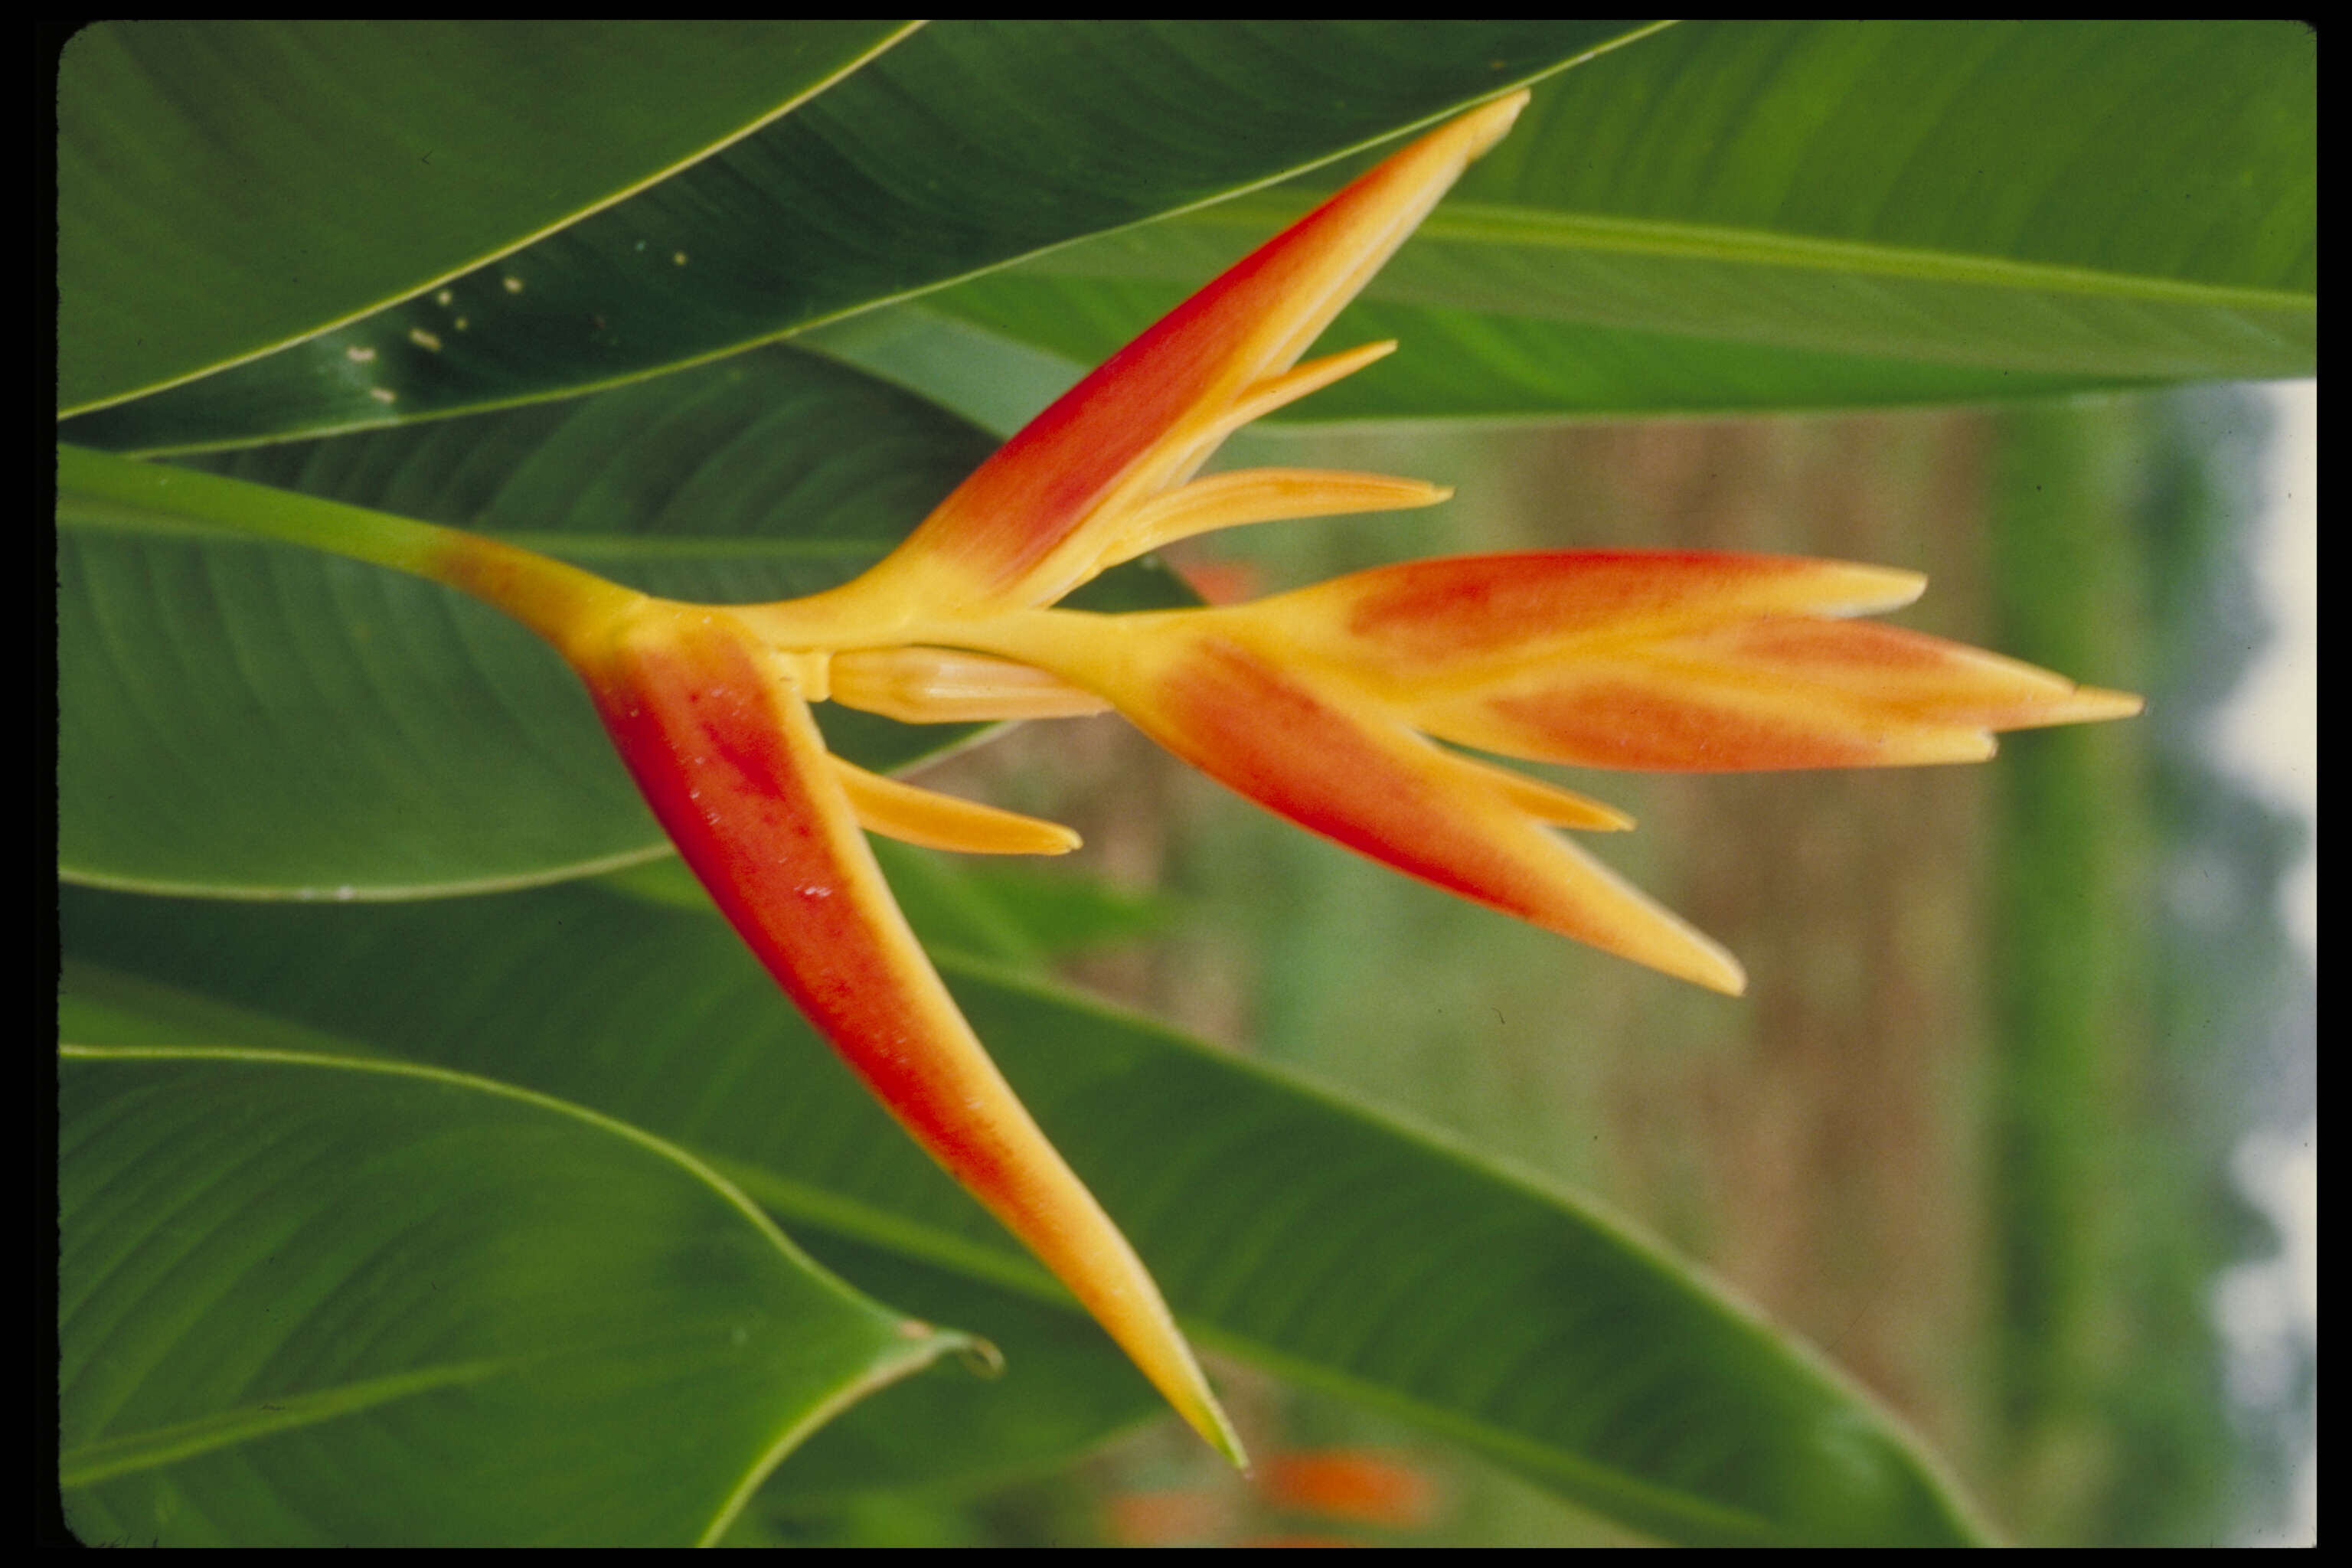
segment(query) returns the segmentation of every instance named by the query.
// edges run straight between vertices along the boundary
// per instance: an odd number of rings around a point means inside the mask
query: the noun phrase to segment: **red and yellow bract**
[[[1198,1431],[1238,1462],[1242,1450],[1146,1268],[1019,1103],[956,1007],[892,900],[861,829],[972,852],[1061,852],[1077,842],[1066,829],[874,776],[827,755],[808,704],[829,699],[911,721],[1046,717],[1118,709],[1181,757],[1297,824],[1441,888],[1700,984],[1736,993],[1745,982],[1733,958],[1550,829],[1630,827],[1614,809],[1435,743],[1593,767],[1701,770],[1868,765],[1975,760],[1991,754],[1993,731],[2127,715],[2139,702],[1954,644],[1849,618],[1909,603],[1925,584],[1911,573],[1803,559],[1662,552],[1558,552],[1405,563],[1244,605],[1108,617],[1050,607],[1097,573],[1181,537],[1245,522],[1431,504],[1449,492],[1416,480],[1284,468],[1193,476],[1232,430],[1393,350],[1379,342],[1299,365],[1301,354],[1526,102],[1522,92],[1469,111],[1388,159],[1202,289],[1059,399],[971,476],[884,562],[840,589],[782,604],[719,607],[664,602],[497,542],[442,531],[406,565],[504,607],[551,641],[583,679],[615,746],[687,862],[768,971],[912,1136],[1050,1268]]]

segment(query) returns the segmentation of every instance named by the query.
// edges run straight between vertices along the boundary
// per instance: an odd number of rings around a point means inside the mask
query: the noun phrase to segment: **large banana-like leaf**
[[[465,272],[682,167],[772,119],[902,36],[910,25],[892,22],[572,22],[147,21],[92,25],[68,43],[58,74],[59,407],[64,413],[113,401],[262,353]]]
[[[1510,138],[1477,165],[1333,330],[1334,343],[1398,337],[1405,353],[1286,413],[1291,419],[1671,413],[1979,400],[2186,378],[2306,376],[2315,367],[2316,92],[2315,40],[2294,24],[2248,22],[1775,23],[1684,23],[1544,84]],[[1090,365],[1245,249],[1297,216],[1312,196],[1266,191],[1062,250],[925,299],[920,307]]]
[[[575,678],[549,649],[501,616],[442,587],[338,558],[194,528],[248,506],[302,506],[306,496],[500,532],[648,590],[701,602],[776,600],[834,585],[875,561],[991,449],[981,432],[854,372],[782,347],[655,382],[479,416],[195,459],[206,472],[171,470],[182,489],[127,510],[108,485],[144,468],[97,453],[68,454],[59,506],[60,867],[69,878],[116,886],[232,896],[337,899],[430,896],[566,877],[663,854],[667,844],[616,760]],[[898,767],[970,732],[955,726],[909,727],[828,707],[825,719],[837,748],[870,767]],[[1102,580],[1101,608],[1157,607],[1186,600],[1165,572],[1138,565]]]
[[[739,1193],[698,1162],[635,1128],[529,1092],[437,1068],[262,1050],[237,1040],[211,1047],[68,1046],[60,1064],[60,1468],[68,1515],[86,1544],[688,1544],[717,1537],[776,1461],[840,1407],[971,1341],[877,1306],[811,1264]],[[161,1021],[120,995],[68,1013],[99,1034],[152,1032]]]
[[[1401,23],[937,22],[897,45],[793,112],[643,191],[633,163],[616,164],[602,212],[354,321],[194,385],[70,422],[63,438],[115,450],[219,445],[455,412],[563,394],[720,354],[831,317],[920,291],[1040,250],[1285,177],[1639,35],[1649,25],[1616,22]],[[313,181],[369,191],[380,163],[434,135],[434,99],[420,95],[388,153],[369,145],[303,156]],[[261,277],[319,261],[299,225],[250,235],[246,268]],[[213,98],[268,97],[276,83],[221,69],[205,84]],[[177,171],[159,153],[161,169],[205,190],[208,170]],[[683,74],[670,87],[678,100],[698,100],[700,82]],[[408,215],[388,200],[375,220],[395,229]],[[129,270],[108,286],[137,292],[148,279]]]
[[[1723,1542],[1950,1542],[1974,1528],[1931,1463],[1875,1404],[1710,1286],[1591,1207],[1329,1092],[1023,981],[951,960],[943,964],[959,999],[1041,1122],[1134,1241],[1190,1330],[1204,1343],[1426,1424],[1567,1496],[1668,1539]],[[68,890],[68,1018],[135,980],[147,995],[194,994],[219,1018],[225,1006],[587,1106],[708,1159],[853,1278],[862,1256],[1049,1302],[1060,1298],[1046,1276],[891,1126],[714,918],[576,885],[478,900],[309,910],[261,904],[212,906],[200,921],[167,900]],[[1083,1428],[1120,1415],[1121,1368],[1097,1382],[1056,1361],[1069,1391],[1005,1380],[1003,1397],[1039,1400],[1034,1418]],[[951,1465],[953,1443],[914,1438],[916,1457]]]

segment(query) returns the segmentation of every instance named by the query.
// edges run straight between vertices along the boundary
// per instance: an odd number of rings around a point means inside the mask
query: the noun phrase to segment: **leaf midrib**
[[[760,536],[700,536],[695,535],[499,531],[494,536],[503,542],[566,561],[695,561],[864,562],[877,560],[898,542],[895,539],[799,540]],[[60,500],[58,521],[62,527],[96,532],[299,550],[304,548],[196,521],[125,508],[100,508],[69,496]]]
[[[179,1462],[231,1446],[342,1418],[378,1406],[443,1389],[480,1382],[524,1365],[524,1358],[508,1357],[449,1363],[249,1404],[187,1421],[104,1438],[64,1449],[59,1456],[59,1482],[67,1488],[88,1487],[121,1476]]]
[[[1432,242],[1553,252],[1638,256],[1975,287],[2021,293],[2084,295],[2127,301],[2223,310],[2316,311],[2315,295],[2307,291],[2209,283],[2095,268],[1723,225],[1560,211],[1458,199],[1444,203],[1423,223],[1416,237],[1424,245]],[[1312,209],[1314,198],[1245,195],[1160,219],[1156,226],[1274,234]],[[1045,275],[1065,270],[1055,264],[1077,251],[1073,247],[1031,258],[1024,268]]]

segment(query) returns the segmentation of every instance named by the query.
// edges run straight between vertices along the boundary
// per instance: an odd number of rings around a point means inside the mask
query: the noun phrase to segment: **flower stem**
[[[215,529],[311,548],[411,574],[465,591],[508,613],[568,652],[572,638],[644,597],[583,570],[483,536],[271,487],[60,444],[58,449],[58,516],[86,524],[200,532]]]

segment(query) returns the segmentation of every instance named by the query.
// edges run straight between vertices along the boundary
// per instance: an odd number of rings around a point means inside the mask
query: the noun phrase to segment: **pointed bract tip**
[[[1629,955],[1663,972],[1726,995],[1741,996],[1747,989],[1748,980],[1743,965],[1729,952],[1708,939],[1701,937],[1678,944],[1674,951],[1653,956]]]
[[[1530,89],[1522,88],[1464,115],[1456,122],[1468,135],[1467,157],[1474,158],[1480,156],[1507,135],[1531,99]]]
[[[1080,835],[1066,826],[940,794],[859,768],[841,758],[829,756],[827,761],[861,826],[868,831],[918,846],[957,852],[988,854],[1063,855],[1082,846]]]
[[[1221,1406],[1212,1406],[1215,1419],[1213,1430],[1195,1426],[1215,1449],[1244,1477],[1251,1473],[1252,1468],[1247,1453]]]
[[[1923,595],[1930,579],[1925,574],[1911,570],[1852,563],[1822,561],[1816,579],[1822,584],[1822,597],[1813,607],[1814,613],[1842,616],[1874,615],[1912,605]]]
[[[1744,967],[1727,949],[1662,906],[1623,885],[1632,897],[1617,899],[1603,925],[1597,929],[1574,930],[1546,921],[1561,933],[1666,975],[1727,995],[1743,995],[1748,983]],[[1612,883],[1619,879],[1604,872]]]
[[[2063,723],[2096,721],[2137,716],[2146,710],[2146,699],[2137,694],[2082,686],[2076,689],[2069,700],[2057,706],[2062,711],[2060,716],[2049,721]]]
[[[1181,1419],[1244,1476],[1251,1470],[1247,1454],[1226,1412],[1214,1396],[1198,1365],[1186,1350],[1184,1375],[1180,1384],[1160,1384],[1160,1389]],[[1183,1342],[1181,1330],[1176,1330],[1180,1345]]]

